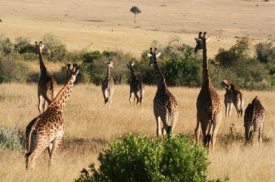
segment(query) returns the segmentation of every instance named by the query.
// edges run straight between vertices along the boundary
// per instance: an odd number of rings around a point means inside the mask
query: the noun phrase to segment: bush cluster
[[[229,80],[234,83],[239,87],[248,89],[261,90],[270,90],[274,88],[275,84],[273,73],[275,66],[275,49],[273,46],[272,42],[264,43],[260,43],[255,46],[255,56],[251,56],[249,53],[251,41],[248,37],[242,37],[237,40],[235,45],[234,45],[228,50],[222,49],[221,48],[215,58],[215,62],[219,64],[215,65],[210,65],[211,77],[213,81],[215,86],[219,87],[221,80],[225,79]]]
[[[111,144],[109,148],[100,153],[98,158],[100,165],[98,169],[96,169],[94,164],[91,164],[88,169],[82,169],[80,177],[75,182],[100,181],[191,181],[206,181],[206,173],[208,164],[205,149],[197,145],[193,145],[187,137],[183,135],[172,137],[166,137],[163,141],[150,138],[144,135],[141,135],[136,137],[130,134],[124,138]]]
[[[272,42],[261,42],[255,45],[254,54],[251,54],[251,39],[248,37],[242,37],[237,39],[236,43],[230,49],[220,49],[214,59],[209,61],[211,79],[215,87],[220,87],[221,80],[226,79],[234,83],[240,88],[262,90],[272,90],[275,86],[275,48]],[[101,52],[97,51],[85,52],[87,51],[73,52],[67,52],[65,45],[55,35],[47,34],[42,39],[45,45],[43,54],[45,58],[50,61],[65,61],[71,63],[77,62],[80,65],[81,73],[79,82],[91,82],[95,84],[100,85],[106,76],[106,67],[105,62],[112,60],[115,68],[111,70],[116,84],[123,84],[128,83],[130,79],[130,75],[126,65],[130,61],[135,61],[135,71],[138,77],[146,84],[155,84],[155,76],[154,69],[149,66],[149,59],[147,56],[148,50],[143,52],[139,61],[132,57],[131,55],[116,51],[105,51]],[[167,84],[171,86],[182,86],[195,87],[200,86],[201,78],[201,53],[197,54],[193,54],[193,48],[188,45],[182,44],[178,41],[176,45],[171,43],[168,46],[158,45],[156,41],[152,42],[162,54],[158,61],[159,66],[165,76]],[[36,50],[30,38],[26,37],[16,37],[14,44],[7,36],[0,35],[0,82],[19,81],[17,82],[33,81],[37,81],[38,73],[25,73],[29,70],[21,63],[17,60],[37,60]],[[64,64],[60,71],[54,74],[57,78],[58,82],[65,82],[66,68]]]
[[[29,68],[23,63],[18,61],[14,61],[12,58],[8,57],[4,58],[0,58],[0,83],[5,82],[26,82],[29,76]]]
[[[15,149],[20,149],[24,148],[25,144],[24,135],[18,130],[7,128],[0,128],[0,148],[2,149],[6,149],[10,150]]]

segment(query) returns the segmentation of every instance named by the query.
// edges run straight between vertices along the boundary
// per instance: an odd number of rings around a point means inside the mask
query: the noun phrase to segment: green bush
[[[206,156],[206,150],[202,147],[191,144],[188,138],[184,135],[168,137],[163,140],[152,139],[144,135],[138,136],[136,137],[130,134],[126,136],[123,140],[112,143],[109,148],[100,153],[98,159],[100,163],[99,170],[96,169],[94,164],[91,164],[88,169],[82,169],[80,177],[75,182],[100,181],[189,181],[187,182],[195,181],[197,182],[202,181],[206,181],[206,172],[208,163]]]
[[[179,46],[177,45],[171,45],[162,47],[158,49],[162,54],[158,60],[158,64],[164,75],[166,79],[167,85],[180,86],[196,86],[200,85],[201,63],[196,55],[193,54],[193,48],[187,45],[183,44]],[[149,63],[149,59],[147,56],[148,51],[144,51],[142,54],[140,64],[139,66],[141,70],[144,83],[149,84],[155,84],[155,76],[154,69],[148,65]]]
[[[190,86],[192,87],[201,85],[200,84],[201,66],[201,62],[197,60],[197,58],[192,55],[192,48],[188,46],[184,45],[183,45],[178,51],[173,54],[170,53],[171,56],[167,58],[165,65],[165,75],[167,83],[171,85],[182,86]]]
[[[30,43],[31,41],[32,40],[28,37],[23,37],[19,36],[21,37],[17,37],[15,40],[14,48],[17,53],[21,54],[30,53],[35,54],[36,52],[36,47]]]
[[[24,136],[22,132],[18,130],[14,129],[4,128],[0,128],[0,148],[2,149],[6,149],[10,150],[15,149],[19,149],[24,148],[25,144]]]
[[[44,52],[47,53],[47,56],[50,61],[64,61],[66,57],[67,51],[65,46],[60,40],[58,37],[52,34],[45,34],[43,37],[43,42],[45,46],[45,48]]]
[[[115,83],[121,84],[122,83],[126,83],[128,80],[129,76],[128,72],[129,72],[126,65],[129,60],[134,60],[130,55],[124,54],[120,52],[106,51],[105,51],[101,53],[99,51],[95,51],[93,52],[89,52],[83,55],[83,63],[81,66],[83,69],[83,73],[90,76],[89,77],[89,78],[93,83],[98,85],[102,83],[107,74],[107,67],[105,63],[106,62],[110,60],[112,60],[114,64],[114,68],[110,71],[114,79]]]
[[[225,67],[234,66],[238,66],[242,61],[244,59],[248,57],[249,53],[248,54],[250,43],[250,39],[247,37],[242,37],[237,39],[236,44],[232,46],[229,50],[227,50],[220,48],[217,55],[215,57],[215,61],[219,63],[220,63],[220,65]]]
[[[0,60],[0,83],[3,82],[26,82],[28,78],[29,70],[27,66],[26,66],[22,63],[18,61],[15,61],[11,59],[7,58]]]
[[[11,49],[13,49],[13,45],[8,37],[4,36],[5,35],[0,35],[0,55],[7,56],[5,55],[11,54],[13,50]]]
[[[255,50],[256,56],[259,61],[263,63],[275,63],[275,47],[273,47],[273,43],[271,42],[265,42],[263,43],[261,42],[255,45]]]

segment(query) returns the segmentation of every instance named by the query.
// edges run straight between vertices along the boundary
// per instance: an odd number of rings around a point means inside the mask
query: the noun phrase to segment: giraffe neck
[[[66,101],[69,99],[72,89],[72,88],[74,85],[75,77],[71,77],[67,83],[59,92],[55,98],[52,102],[49,107],[53,107],[58,110],[62,112],[63,112],[65,105]]]
[[[109,65],[108,64],[107,71],[107,77],[109,81],[111,79],[111,75],[110,71],[111,69]]]
[[[132,66],[130,66],[130,72],[132,80],[135,80],[136,78],[136,74],[135,76],[134,70]]]
[[[157,62],[156,64],[155,62],[154,67],[156,78],[156,82],[158,90],[165,90],[166,88],[166,84],[164,76],[162,74],[160,69],[159,68]]]
[[[205,39],[201,40],[203,41],[203,81],[202,85],[205,86],[209,86],[210,84],[210,80],[208,68],[207,53],[206,43]]]
[[[48,75],[47,74],[47,69],[42,58],[42,54],[40,50],[38,50],[39,59],[40,67],[41,77]]]

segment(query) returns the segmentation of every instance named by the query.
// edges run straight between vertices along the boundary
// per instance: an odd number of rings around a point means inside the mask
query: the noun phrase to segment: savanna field
[[[59,83],[57,92],[65,85],[66,64],[78,63],[80,67],[81,81],[74,86],[70,98],[66,103],[64,111],[64,136],[52,167],[48,168],[49,156],[46,149],[38,159],[34,169],[26,171],[24,142],[13,148],[5,147],[0,143],[0,181],[7,182],[21,181],[46,182],[62,182],[73,181],[80,176],[80,171],[93,163],[99,168],[98,155],[113,142],[121,139],[131,132],[136,136],[143,134],[156,139],[156,123],[153,111],[153,101],[156,91],[154,69],[148,65],[149,59],[146,55],[150,47],[155,46],[163,53],[159,60],[161,69],[164,73],[170,90],[178,102],[180,114],[174,133],[188,135],[193,142],[196,123],[196,101],[200,90],[201,70],[201,53],[193,54],[195,43],[194,39],[199,31],[206,31],[211,39],[207,44],[210,71],[213,83],[221,99],[223,114],[221,127],[218,134],[215,151],[209,150],[207,157],[208,166],[206,175],[208,180],[229,178],[231,182],[275,182],[275,111],[274,107],[275,95],[275,13],[275,0],[269,0],[198,0],[194,1],[176,0],[130,0],[84,0],[80,1],[70,0],[13,0],[3,0],[0,5],[0,131],[12,137],[9,131],[17,131],[24,137],[27,124],[38,115],[37,83],[39,75],[39,64],[34,42],[42,40],[45,44],[44,61],[49,72]],[[238,117],[234,106],[229,118],[225,118],[224,98],[225,90],[221,88],[220,83],[224,79],[231,80],[244,95],[244,110],[256,95],[266,110],[262,145],[258,145],[256,136],[253,146],[245,145],[244,134],[244,119]],[[125,63],[134,59],[136,74],[145,82],[145,96],[141,107],[129,103],[129,72]],[[116,82],[114,95],[111,108],[105,107],[100,84],[106,73],[104,61],[114,60],[114,67],[111,71]],[[142,11],[134,18],[134,14],[129,11],[132,6],[137,6]],[[11,143],[7,140],[6,144],[12,146],[18,143]],[[5,141],[1,135],[0,141]]]
[[[3,167],[0,172],[1,177],[1,181],[71,181],[79,176],[81,170],[93,162],[97,163],[97,155],[107,144],[129,132],[136,133],[144,133],[155,138],[155,132],[156,124],[154,119],[152,101],[157,87],[147,86],[146,89],[144,102],[141,108],[137,107],[131,106],[128,100],[129,88],[127,85],[121,86],[116,86],[113,103],[110,111],[105,107],[101,93],[101,88],[93,85],[80,85],[74,87],[71,98],[66,106],[64,114],[65,124],[65,133],[63,142],[57,156],[55,165],[52,169],[48,169],[48,153],[45,151],[41,157],[37,160],[35,169],[26,173],[25,168],[24,150],[17,150],[9,151],[1,150],[1,163]],[[245,106],[257,95],[261,100],[266,110],[266,116],[264,132],[264,142],[261,147],[253,146],[255,147],[244,146],[243,139],[244,130],[243,123],[243,119],[238,119],[234,109],[231,116],[228,120],[223,117],[223,122],[218,137],[218,142],[215,152],[210,151],[208,156],[210,164],[208,170],[208,178],[214,178],[226,176],[230,177],[230,181],[273,181],[275,177],[274,174],[275,167],[274,162],[274,123],[273,116],[275,112],[273,109],[273,99],[275,99],[275,95],[271,92],[244,91],[245,97]],[[2,84],[0,87],[1,100],[0,105],[1,126],[13,128],[18,128],[23,132],[28,122],[38,115],[36,91],[37,85],[9,84]],[[187,88],[170,88],[177,99],[180,109],[180,118],[174,133],[184,133],[192,135],[196,124],[196,113],[195,104],[199,89]],[[236,128],[232,138],[230,128],[233,122]],[[218,91],[220,97],[223,97],[224,91]]]

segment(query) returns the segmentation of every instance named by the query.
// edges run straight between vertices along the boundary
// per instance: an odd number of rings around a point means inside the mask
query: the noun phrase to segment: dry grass
[[[30,172],[26,172],[24,166],[24,151],[0,151],[0,160],[3,167],[0,170],[0,178],[4,181],[71,181],[78,176],[81,169],[96,161],[97,154],[105,147],[107,143],[129,132],[144,133],[153,136],[155,135],[155,122],[153,114],[152,102],[155,92],[155,87],[146,86],[145,101],[141,108],[129,105],[128,98],[129,89],[128,86],[117,86],[115,92],[113,104],[110,111],[104,106],[100,88],[93,85],[77,85],[74,89],[72,95],[65,108],[65,135],[63,144],[58,153],[56,164],[54,168],[49,170],[47,166],[48,161],[48,157],[46,152],[38,159],[36,169]],[[256,95],[260,98],[266,109],[266,120],[264,131],[266,142],[260,147],[244,147],[241,139],[234,140],[230,139],[229,130],[231,123],[235,123],[237,130],[236,136],[242,137],[244,131],[242,118],[238,120],[235,109],[230,119],[226,119],[220,131],[220,137],[216,151],[209,154],[209,160],[211,163],[209,167],[208,174],[209,178],[214,178],[226,176],[230,177],[231,181],[274,181],[275,161],[274,131],[275,123],[272,116],[275,114],[273,107],[273,102],[275,95],[273,92],[252,92],[244,91],[246,105]],[[37,89],[36,85],[10,84],[2,84],[0,87],[0,126],[13,127],[23,130],[29,121],[38,115],[36,91]],[[179,121],[176,129],[176,133],[184,132],[192,135],[196,121],[195,117],[196,113],[195,104],[199,89],[183,88],[171,88],[179,103],[181,112]],[[223,91],[219,91],[219,95],[223,98]]]
[[[30,36],[34,41],[39,40],[46,33],[54,33],[64,41],[70,50],[79,50],[88,48],[94,50],[121,50],[132,53],[135,56],[139,57],[141,52],[149,47],[152,41],[156,40],[161,43],[166,43],[175,38],[179,38],[182,42],[193,45],[195,43],[193,39],[196,35],[198,31],[208,31],[211,38],[211,44],[208,48],[209,56],[215,55],[220,47],[227,48],[233,44],[235,40],[234,36],[243,36],[250,35],[258,41],[261,40],[274,39],[274,35],[275,23],[275,19],[274,12],[275,4],[274,0],[267,2],[236,0],[206,0],[202,1],[164,0],[154,0],[150,1],[146,0],[133,1],[117,0],[83,0],[80,2],[73,0],[50,0],[46,1],[40,0],[2,0],[0,8],[2,22],[0,26],[1,33],[5,34],[13,39],[18,36]],[[133,5],[137,5],[143,12],[137,16],[137,24],[133,23],[133,15],[128,11]]]

